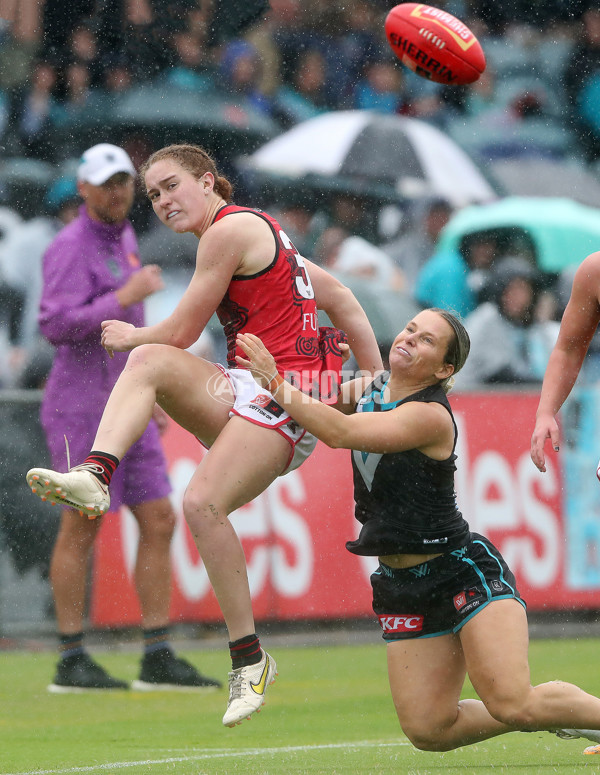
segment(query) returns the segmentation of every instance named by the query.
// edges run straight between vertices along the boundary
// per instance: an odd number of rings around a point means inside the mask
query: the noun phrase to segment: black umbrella
[[[355,189],[362,186],[365,191],[379,191],[382,199],[403,199],[427,196],[443,196],[456,206],[496,199],[496,192],[477,166],[463,150],[440,130],[420,120],[394,115],[383,115],[367,111],[338,111],[320,115],[296,126],[265,144],[251,155],[239,161],[240,168],[252,174],[283,181],[295,181],[298,186],[308,185],[316,189],[328,183],[339,190],[348,186]]]

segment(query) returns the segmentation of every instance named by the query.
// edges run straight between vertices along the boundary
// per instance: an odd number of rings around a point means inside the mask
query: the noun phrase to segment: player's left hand
[[[265,388],[277,373],[277,369],[276,362],[262,342],[259,337],[252,334],[244,334],[240,333],[237,337],[236,343],[243,351],[247,355],[246,359],[240,356],[236,356],[236,360],[239,365],[244,367],[250,369],[255,380]]]

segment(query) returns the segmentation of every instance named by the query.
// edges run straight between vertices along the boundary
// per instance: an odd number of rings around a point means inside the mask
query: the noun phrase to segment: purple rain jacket
[[[111,390],[126,362],[128,353],[115,353],[112,360],[101,345],[101,321],[108,319],[120,319],[139,326],[144,324],[143,302],[124,309],[117,300],[115,293],[140,266],[136,236],[129,220],[118,224],[104,224],[91,219],[83,205],[78,217],[62,229],[46,250],[43,260],[43,288],[38,319],[41,332],[56,349],[53,365],[46,385],[44,399],[45,413],[63,407],[73,411],[89,411],[92,405],[99,405],[102,410]]]
[[[71,466],[81,462],[90,450],[108,396],[127,360],[128,353],[115,353],[112,360],[101,345],[101,321],[108,319],[120,319],[137,326],[144,325],[144,311],[142,302],[123,309],[114,294],[140,266],[136,236],[129,220],[117,225],[100,223],[90,218],[83,205],[78,217],[62,229],[46,250],[43,260],[43,287],[39,317],[40,331],[56,349],[54,360],[45,388],[41,411],[41,417],[54,467],[60,470],[67,470],[64,437],[69,439]],[[125,459],[145,460],[149,484],[141,489],[149,497],[161,497],[169,492],[163,453],[157,428],[152,421],[139,441],[132,448]],[[115,486],[124,472],[120,466],[111,485],[111,493],[117,494]],[[124,502],[129,504],[141,501],[128,493]]]

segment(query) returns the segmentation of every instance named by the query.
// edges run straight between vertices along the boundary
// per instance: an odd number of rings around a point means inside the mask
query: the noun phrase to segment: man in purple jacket
[[[140,266],[136,236],[128,217],[134,199],[135,169],[127,152],[116,146],[103,143],[86,150],[78,168],[78,191],[84,203],[77,218],[64,228],[47,248],[43,261],[43,288],[39,319],[41,333],[57,348],[42,402],[41,417],[54,469],[68,471],[70,455],[76,461],[87,455],[107,399],[126,361],[127,353],[117,353],[110,359],[100,342],[101,320],[118,319],[143,326],[143,300],[163,287],[158,265]],[[144,632],[144,652],[139,679],[132,684],[134,689],[216,688],[220,682],[202,676],[192,665],[175,655],[169,645],[168,634],[171,583],[170,544],[176,519],[169,499],[170,487],[157,424],[152,421],[138,442],[128,451],[113,479],[111,487],[112,506],[128,505],[137,521],[140,532],[135,574]],[[127,689],[129,684],[112,677],[89,656],[82,643],[88,558],[102,520],[88,520],[73,509],[64,508],[50,570],[60,642],[60,658],[51,691],[59,693],[89,689]],[[65,438],[69,441],[70,453],[66,451]]]

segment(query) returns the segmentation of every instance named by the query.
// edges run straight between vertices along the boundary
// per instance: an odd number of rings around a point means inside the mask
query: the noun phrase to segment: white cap
[[[101,143],[90,148],[83,153],[77,172],[77,179],[97,186],[101,185],[115,174],[124,172],[130,174],[133,178],[136,174],[136,170],[128,154],[120,147],[106,143]]]

